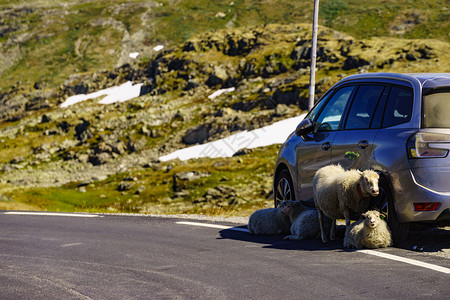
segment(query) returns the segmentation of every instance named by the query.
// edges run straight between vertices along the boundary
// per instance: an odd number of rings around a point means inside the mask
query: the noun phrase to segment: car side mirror
[[[296,136],[300,136],[308,134],[312,132],[314,127],[313,122],[309,119],[303,119],[299,124],[294,132],[298,135]]]

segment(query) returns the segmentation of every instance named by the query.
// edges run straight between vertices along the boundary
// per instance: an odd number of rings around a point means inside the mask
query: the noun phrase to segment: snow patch
[[[66,99],[66,101],[59,106],[63,108],[74,104],[88,100],[97,98],[102,96],[106,96],[98,103],[103,104],[108,104],[127,101],[134,98],[139,97],[142,83],[137,84],[133,85],[132,81],[129,81],[119,86],[112,87],[92,93],[88,94],[81,94],[72,96]]]
[[[153,49],[154,51],[158,51],[157,52],[162,50],[163,48],[164,50],[164,46],[162,45],[158,45],[159,46],[155,46]]]
[[[139,53],[140,52],[133,52],[129,54],[129,57],[133,59],[136,59],[138,57]]]
[[[139,97],[140,93],[141,87],[144,84],[140,83],[135,85],[133,85],[131,81],[129,81],[119,86],[111,88],[110,93],[100,101],[98,102],[101,104],[110,104],[118,102],[124,102],[130,100],[134,98]]]
[[[302,114],[302,115],[280,121],[265,127],[250,131],[245,131],[237,133],[223,139],[204,144],[181,149],[164,156],[159,157],[161,161],[168,161],[174,159],[186,160],[204,157],[216,158],[219,157],[230,157],[239,150],[245,148],[254,148],[276,144],[280,144],[284,142],[295,129],[299,123],[303,120],[306,114]]]
[[[210,99],[213,99],[225,93],[229,93],[235,91],[235,87],[230,87],[232,88],[227,88],[218,90],[213,93],[207,97]]]

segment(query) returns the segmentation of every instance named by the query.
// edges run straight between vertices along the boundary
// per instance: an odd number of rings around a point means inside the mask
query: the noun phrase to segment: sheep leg
[[[345,219],[346,229],[349,227],[350,223],[350,214],[348,209],[344,209],[343,212],[343,214]]]
[[[324,243],[328,242],[327,241],[327,238],[324,231],[323,224],[323,213],[319,208],[318,211],[318,216],[320,228],[321,234],[321,238]]]
[[[336,219],[332,219],[331,227],[330,236],[330,240],[335,240],[336,224]]]
[[[345,232],[347,235],[347,232],[350,228],[350,214],[348,209],[344,209],[343,212],[343,213],[345,220],[346,227],[345,228]]]

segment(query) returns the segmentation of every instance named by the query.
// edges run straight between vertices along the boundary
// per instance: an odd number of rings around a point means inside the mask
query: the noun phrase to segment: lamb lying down
[[[349,248],[353,247],[358,249],[365,248],[373,249],[387,247],[392,245],[391,233],[385,221],[380,218],[380,212],[372,210],[361,215],[365,218],[351,224],[347,229],[344,239],[344,247]]]
[[[258,210],[253,213],[250,217],[247,225],[248,229],[251,234],[263,235],[280,234],[284,234],[289,233],[290,227],[290,222],[288,217],[281,214],[282,209],[286,203],[286,201],[284,201],[279,204],[277,208],[270,208]]]
[[[291,223],[290,231],[291,235],[284,237],[285,240],[297,240],[312,239],[320,237],[320,227],[318,217],[318,211],[315,209],[304,207],[301,203],[294,201],[287,201],[281,211],[282,214],[288,217]],[[324,217],[324,226],[329,230],[331,227],[331,219]]]

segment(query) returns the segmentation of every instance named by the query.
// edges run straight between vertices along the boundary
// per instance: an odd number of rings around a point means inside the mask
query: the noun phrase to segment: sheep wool
[[[289,218],[281,214],[281,210],[284,204],[283,205],[283,201],[277,208],[270,208],[258,210],[253,213],[250,217],[247,225],[248,229],[251,234],[262,235],[280,234],[284,234],[289,233],[290,227],[290,223]]]
[[[366,170],[362,172],[358,170],[345,170],[339,165],[329,165],[318,170],[313,179],[313,192],[315,205],[318,210],[319,225],[321,226],[321,231],[322,241],[326,242],[327,238],[323,228],[323,214],[332,219],[332,223],[330,235],[330,239],[334,240],[336,227],[336,219],[341,218],[345,218],[347,228],[350,224],[350,211],[361,213],[361,199],[371,196],[377,196],[379,192],[378,184],[379,176],[374,170]]]
[[[318,211],[315,209],[307,208],[297,202],[287,204],[287,208],[281,212],[286,213],[290,216],[289,217],[292,224],[290,230],[291,235],[284,237],[285,240],[299,240],[319,238],[320,234],[320,228],[318,218]],[[325,226],[329,229],[331,226],[331,220],[327,217],[325,221]]]
[[[364,219],[354,222],[347,228],[344,240],[344,247],[349,248],[353,247],[358,249],[365,248],[371,249],[382,248],[392,246],[392,242],[391,233],[385,221],[380,218],[380,212],[372,210],[362,214]]]

